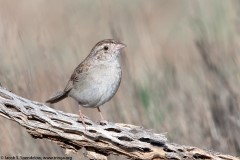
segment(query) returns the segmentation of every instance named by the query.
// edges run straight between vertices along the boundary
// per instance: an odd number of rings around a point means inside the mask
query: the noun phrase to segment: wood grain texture
[[[88,119],[84,119],[87,126],[87,132],[78,117],[78,115],[67,113],[50,108],[44,104],[26,99],[12,93],[5,89],[0,87],[0,115],[8,119],[15,121],[26,128],[27,132],[32,135],[33,138],[47,139],[56,143],[66,150],[66,153],[72,152],[76,152],[84,147],[86,155],[90,159],[106,159],[109,154],[122,155],[132,159],[209,159],[218,159],[239,160],[239,158],[214,152],[212,152],[194,147],[178,145],[168,142],[164,134],[160,134],[154,133],[150,130],[145,129],[139,126],[135,126],[130,124],[124,124],[108,122],[109,123],[95,123]]]

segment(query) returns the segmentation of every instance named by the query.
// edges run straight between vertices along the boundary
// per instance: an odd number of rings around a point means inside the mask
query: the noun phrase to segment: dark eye
[[[104,50],[107,51],[108,50],[108,46],[104,46]]]

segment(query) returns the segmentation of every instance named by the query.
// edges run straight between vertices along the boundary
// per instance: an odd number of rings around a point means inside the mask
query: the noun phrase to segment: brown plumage
[[[103,119],[99,107],[103,104],[108,101],[114,96],[116,92],[119,87],[121,80],[121,69],[120,65],[119,60],[120,49],[125,47],[125,45],[116,41],[112,39],[106,39],[99,42],[94,46],[89,55],[85,58],[83,62],[80,63],[74,71],[64,90],[60,92],[45,102],[50,103],[55,103],[69,96],[75,99],[81,106],[91,108],[97,108],[100,113],[102,119]],[[80,118],[83,116],[80,111]],[[83,119],[82,119],[83,123],[84,123]]]

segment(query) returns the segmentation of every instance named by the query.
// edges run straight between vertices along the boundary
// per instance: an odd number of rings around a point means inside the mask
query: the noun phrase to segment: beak
[[[122,43],[118,43],[115,48],[117,50],[119,50],[126,47],[126,45]]]

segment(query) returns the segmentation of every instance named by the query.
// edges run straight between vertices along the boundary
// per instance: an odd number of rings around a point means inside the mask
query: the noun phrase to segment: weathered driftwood
[[[231,156],[204,150],[194,147],[177,145],[169,143],[163,134],[157,134],[138,126],[127,124],[119,124],[110,122],[106,123],[97,124],[88,119],[84,119],[88,129],[86,131],[81,121],[78,119],[78,115],[67,113],[53,109],[41,103],[29,100],[21,97],[10,92],[5,89],[0,87],[0,115],[17,122],[22,126],[26,128],[29,134],[30,134],[35,138],[44,138],[50,140],[59,144],[62,148],[66,149],[66,153],[72,152],[76,152],[84,147],[86,151],[85,155],[91,159],[106,159],[107,155],[111,154],[122,155],[132,159],[220,159],[237,160],[238,158]]]

